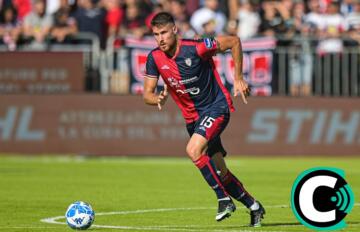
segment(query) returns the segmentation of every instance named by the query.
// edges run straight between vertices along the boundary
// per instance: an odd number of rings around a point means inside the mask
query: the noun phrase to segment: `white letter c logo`
[[[321,212],[315,209],[313,201],[313,196],[316,189],[321,186],[326,186],[331,188],[335,188],[334,187],[337,181],[337,178],[329,176],[316,176],[307,180],[302,186],[299,195],[299,205],[301,210],[305,217],[313,221],[321,223],[328,222],[336,220],[336,211],[332,210],[327,212]]]

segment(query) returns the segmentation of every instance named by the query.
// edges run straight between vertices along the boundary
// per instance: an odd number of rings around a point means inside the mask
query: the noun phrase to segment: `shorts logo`
[[[210,49],[213,48],[213,39],[209,38],[205,38],[204,41],[206,48]]]
[[[305,171],[298,176],[292,188],[291,201],[291,206],[294,213],[298,220],[304,225],[312,229],[319,230],[332,230],[341,229],[346,226],[344,219],[354,206],[354,195],[349,185],[344,178],[345,174],[342,170],[334,168],[314,168]]]

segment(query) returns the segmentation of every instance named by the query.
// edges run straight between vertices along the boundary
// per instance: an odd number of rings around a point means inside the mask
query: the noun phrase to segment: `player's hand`
[[[164,90],[159,93],[158,98],[158,103],[157,101],[158,109],[161,110],[162,110],[162,107],[165,103],[168,97],[168,93],[167,86],[165,83],[164,88]]]
[[[246,104],[248,103],[246,97],[250,96],[251,89],[250,88],[246,82],[246,81],[242,79],[240,80],[235,80],[234,83],[234,97],[238,96],[239,95],[241,96],[244,103]]]

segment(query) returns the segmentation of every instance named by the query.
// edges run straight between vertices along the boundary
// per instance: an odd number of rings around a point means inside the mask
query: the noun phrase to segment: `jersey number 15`
[[[200,124],[201,126],[205,126],[207,128],[212,128],[210,127],[214,124],[212,123],[216,120],[214,118],[207,116],[205,116],[205,117]]]

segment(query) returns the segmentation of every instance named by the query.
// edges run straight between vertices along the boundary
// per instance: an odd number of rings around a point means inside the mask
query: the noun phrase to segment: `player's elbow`
[[[237,36],[232,36],[232,40],[231,44],[236,47],[239,46],[241,46],[241,41],[239,37]]]
[[[221,36],[223,37],[218,37],[219,42],[220,46],[220,51],[222,52],[224,52],[229,49],[239,48],[237,47],[241,46],[241,41],[239,37],[237,36]]]

